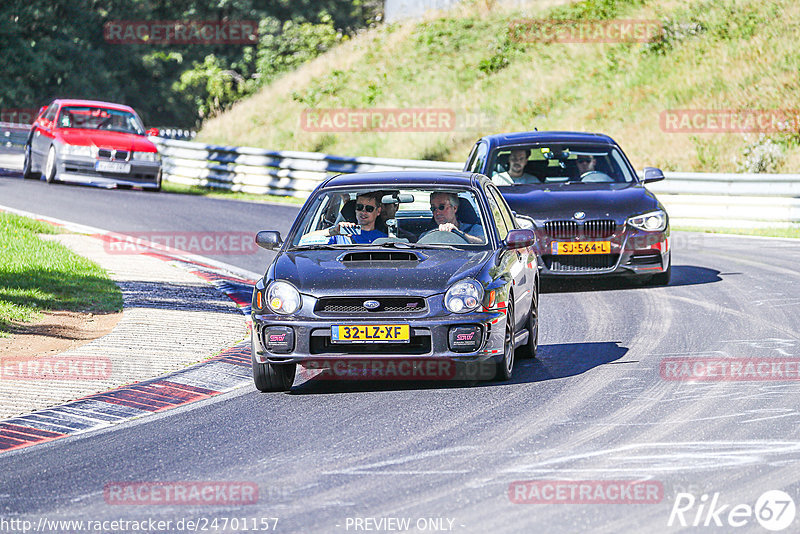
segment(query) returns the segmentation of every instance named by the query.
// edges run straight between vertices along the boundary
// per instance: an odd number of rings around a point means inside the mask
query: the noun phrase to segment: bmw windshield
[[[637,181],[619,150],[609,145],[542,145],[503,147],[495,150],[489,163],[487,174],[497,186],[527,184],[531,185],[569,183],[632,183]]]

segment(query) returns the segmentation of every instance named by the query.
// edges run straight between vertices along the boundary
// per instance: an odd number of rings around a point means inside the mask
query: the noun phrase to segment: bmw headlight
[[[134,152],[133,159],[140,161],[151,162],[155,162],[160,161],[160,155],[156,152]]]
[[[454,313],[467,313],[473,311],[479,307],[483,298],[483,288],[481,284],[475,280],[471,279],[464,279],[452,285],[445,294],[444,303],[447,310]]]
[[[63,146],[62,152],[66,155],[86,157],[93,157],[93,146],[70,145],[68,144]]]
[[[657,210],[640,215],[628,218],[627,223],[637,229],[648,231],[662,231],[666,229],[667,221],[667,214],[662,210]]]
[[[297,289],[292,285],[283,281],[276,281],[271,284],[267,291],[267,305],[271,311],[281,314],[291,314],[295,312],[300,308],[301,302],[301,296]]]

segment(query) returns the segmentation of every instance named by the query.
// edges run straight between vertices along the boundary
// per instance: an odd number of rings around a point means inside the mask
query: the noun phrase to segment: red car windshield
[[[68,106],[61,109],[57,122],[59,128],[98,129],[145,135],[144,127],[138,118],[130,112],[118,110],[86,106]]]

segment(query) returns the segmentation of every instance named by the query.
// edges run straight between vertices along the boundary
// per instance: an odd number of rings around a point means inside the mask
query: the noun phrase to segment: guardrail
[[[250,147],[221,146],[152,137],[162,155],[164,180],[168,182],[259,194],[268,194],[305,198],[323,179],[334,174],[376,171],[409,170],[461,170],[460,163],[365,157],[345,157],[318,153],[291,151],[273,151]],[[787,226],[800,224],[800,174],[740,174],[665,172],[666,180],[648,185],[666,207],[674,224],[706,227]],[[21,169],[21,146],[25,140],[29,126],[0,123],[0,141],[16,155],[0,158],[0,166],[10,167],[6,159],[14,158],[13,168]]]
[[[30,131],[31,125],[27,124],[8,123],[0,122],[0,145],[7,149],[21,148],[24,144]]]
[[[366,157],[344,157],[319,153],[288,151],[272,151],[249,147],[238,147],[211,145],[182,141],[156,139],[162,156],[164,180],[176,183],[260,194],[269,194],[305,198],[324,179],[333,174],[393,170],[461,170],[462,164],[457,163]]]

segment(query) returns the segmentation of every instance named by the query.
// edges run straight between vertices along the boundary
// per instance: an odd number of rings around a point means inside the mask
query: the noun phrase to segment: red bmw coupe
[[[109,187],[140,187],[144,189],[159,190],[161,186],[161,160],[156,147],[146,136],[156,134],[154,130],[146,131],[140,118],[131,107],[118,104],[97,101],[56,99],[48,106],[42,108],[34,122],[24,149],[25,153],[23,173],[24,178],[36,178],[43,175],[47,182],[76,182]]]

